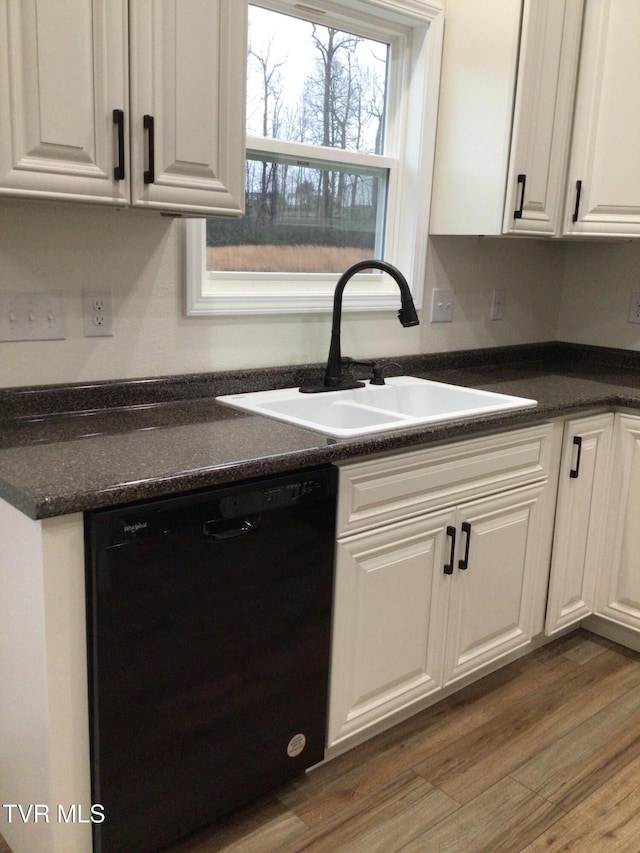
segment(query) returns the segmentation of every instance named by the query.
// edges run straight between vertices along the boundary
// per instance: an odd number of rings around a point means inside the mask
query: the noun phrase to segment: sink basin
[[[473,417],[484,414],[528,408],[538,404],[535,400],[458,386],[407,376],[387,378],[385,386],[374,386],[317,394],[304,394],[293,388],[220,396],[216,398],[219,402],[241,410],[263,415],[338,438],[346,438],[427,424],[441,423],[455,419]]]

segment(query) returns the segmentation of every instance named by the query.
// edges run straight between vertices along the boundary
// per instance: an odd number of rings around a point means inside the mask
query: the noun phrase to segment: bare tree
[[[271,61],[273,38],[268,43],[265,51],[260,55],[249,45],[249,55],[258,67],[262,84],[262,136],[277,138],[279,131],[280,114],[282,101],[281,68],[286,62],[286,58],[278,62]],[[277,214],[278,200],[278,164],[264,160],[262,164],[258,207],[256,213],[256,218],[259,223],[273,222]]]
[[[287,58],[277,51],[275,37],[257,51],[250,45],[249,56],[255,70],[254,78],[259,92],[259,107],[254,111],[255,125],[266,136],[333,148],[376,151],[381,154],[384,107],[384,74],[376,76],[369,63],[360,63],[358,49],[364,39],[334,28],[310,24],[312,45],[316,55],[315,69],[307,78],[297,105],[284,97],[282,70]],[[286,220],[289,206],[293,215],[318,216],[327,224],[335,223],[336,216],[346,214],[358,218],[371,203],[371,182],[338,167],[325,169],[275,162],[267,156],[254,165],[257,169],[247,171],[251,217],[261,225],[275,224],[276,214]]]
[[[310,92],[316,91],[320,95],[314,99],[317,113],[321,121],[321,137],[318,144],[329,147],[346,148],[347,136],[346,136],[351,106],[352,82],[352,56],[362,38],[332,28],[320,27],[312,23],[312,41],[319,55],[319,77],[308,88]],[[326,221],[330,220],[333,214],[334,201],[342,184],[341,173],[336,173],[325,170],[322,174],[321,190],[323,213]]]

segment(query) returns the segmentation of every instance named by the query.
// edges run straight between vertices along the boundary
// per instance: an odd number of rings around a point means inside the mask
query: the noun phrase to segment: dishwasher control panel
[[[188,526],[242,517],[332,498],[337,493],[337,469],[330,467],[271,477],[267,480],[247,482],[217,488],[208,492],[181,496],[123,508],[96,511],[96,515],[105,514],[111,522],[102,526],[101,541],[98,545],[107,547],[127,544]]]
[[[273,485],[268,488],[236,494],[220,499],[220,511],[223,518],[229,518],[250,513],[256,513],[278,508],[282,508],[331,495],[330,484],[323,478],[311,478],[288,483]]]

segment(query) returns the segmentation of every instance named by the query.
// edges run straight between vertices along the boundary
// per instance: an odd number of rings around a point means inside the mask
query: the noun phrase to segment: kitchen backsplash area
[[[0,203],[0,292],[59,292],[63,294],[66,338],[62,340],[0,343],[0,386],[5,387],[202,372],[279,365],[323,362],[327,355],[331,314],[189,318],[183,312],[184,251],[183,222],[150,213],[104,210],[89,205],[19,202]],[[345,315],[343,322],[343,353],[358,357],[389,356],[558,340],[640,349],[640,325],[626,323],[630,293],[639,284],[640,250],[639,243],[571,243],[507,238],[433,237],[430,241],[420,327],[404,331],[391,312]],[[114,337],[84,337],[82,307],[82,289],[111,289],[113,304]],[[432,288],[446,288],[454,291],[454,314],[452,323],[429,323]],[[505,290],[504,320],[489,320],[493,290]]]

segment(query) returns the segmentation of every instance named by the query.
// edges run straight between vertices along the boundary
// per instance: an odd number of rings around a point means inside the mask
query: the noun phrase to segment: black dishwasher
[[[329,466],[185,496],[86,514],[88,639],[90,686],[90,717],[93,803],[104,806],[104,822],[93,824],[95,853],[144,853],[160,848],[299,773],[324,757],[332,597],[337,470]]]

